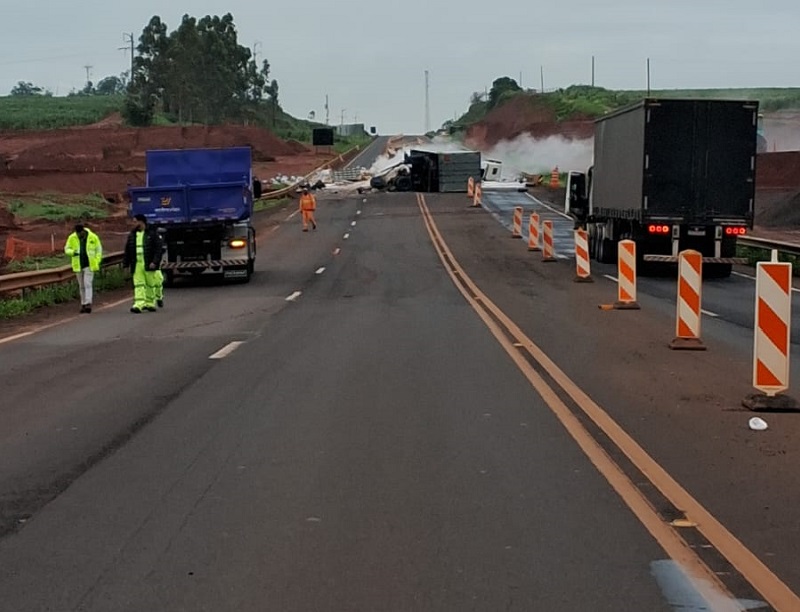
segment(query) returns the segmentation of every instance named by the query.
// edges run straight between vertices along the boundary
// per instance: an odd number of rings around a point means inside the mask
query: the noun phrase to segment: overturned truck
[[[472,151],[442,151],[412,150],[404,156],[403,161],[389,168],[371,180],[371,186],[376,189],[387,189],[391,191],[445,192],[466,192],[469,177],[476,181],[481,181],[481,153]]]

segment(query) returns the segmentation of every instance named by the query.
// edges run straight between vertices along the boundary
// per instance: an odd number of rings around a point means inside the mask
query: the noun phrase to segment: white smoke
[[[553,136],[542,139],[535,139],[527,133],[509,141],[502,141],[483,154],[484,159],[493,159],[503,162],[503,178],[513,178],[521,173],[536,174],[547,174],[556,166],[561,172],[575,171],[586,171],[592,163],[593,153],[593,139],[570,140],[560,136]]]

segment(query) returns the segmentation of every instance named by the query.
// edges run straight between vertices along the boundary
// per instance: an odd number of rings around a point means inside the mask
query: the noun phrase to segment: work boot
[[[87,312],[87,306],[85,305],[81,305],[80,312],[80,314],[83,314]]]
[[[146,306],[145,309],[146,311],[151,312],[157,312],[157,308],[154,306]]]
[[[141,314],[142,312],[141,308],[137,307],[138,306],[133,306],[132,308],[131,306],[130,312],[136,314]]]
[[[313,230],[316,230],[317,228],[317,227],[316,223],[313,223]]]
[[[163,299],[159,299],[158,301],[157,299],[157,305],[159,308],[163,308],[164,307],[164,303]]]
[[[89,304],[85,306],[85,311],[83,311],[87,314],[89,314],[92,312],[92,308],[91,304]]]
[[[304,232],[308,232],[308,228],[303,228],[302,231]]]

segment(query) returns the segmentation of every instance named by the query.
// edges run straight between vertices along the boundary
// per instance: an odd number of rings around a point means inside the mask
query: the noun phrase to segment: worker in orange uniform
[[[300,210],[302,215],[303,229],[304,233],[308,231],[308,224],[310,223],[315,231],[316,229],[316,223],[314,217],[314,212],[316,208],[316,198],[310,193],[308,188],[304,186],[300,200]]]

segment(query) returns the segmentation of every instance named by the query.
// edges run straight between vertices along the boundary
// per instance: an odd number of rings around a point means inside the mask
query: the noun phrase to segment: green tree
[[[489,92],[489,104],[490,108],[494,108],[502,99],[511,94],[522,91],[522,90],[515,80],[509,77],[500,77],[493,82],[492,87]]]
[[[12,89],[10,93],[11,96],[26,96],[43,95],[45,92],[43,88],[35,85],[31,82],[19,81]]]
[[[267,94],[277,103],[278,86],[276,81],[269,82],[270,63],[265,59],[259,69],[249,48],[239,44],[237,32],[232,15],[228,13],[223,16],[206,16],[199,20],[189,15],[184,15],[178,28],[171,33],[158,16],[154,16],[145,28],[140,39],[126,106],[129,112],[140,118],[152,116],[157,105],[171,118],[181,121],[208,123],[218,123],[228,120],[247,120],[256,118]]]
[[[99,81],[95,88],[94,92],[98,95],[110,96],[111,95],[118,95],[124,93],[125,85],[121,77],[113,76],[108,76]]]

